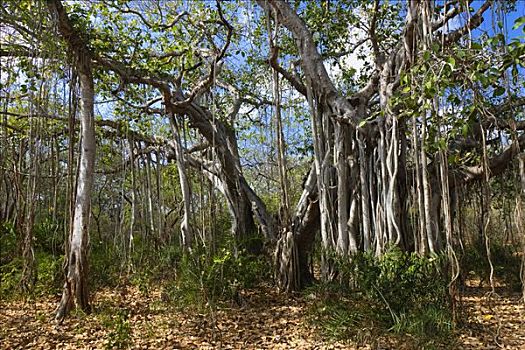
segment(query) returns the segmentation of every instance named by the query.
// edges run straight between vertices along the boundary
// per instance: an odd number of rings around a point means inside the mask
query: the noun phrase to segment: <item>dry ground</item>
[[[113,290],[103,290],[96,293],[93,301],[94,311],[89,315],[75,314],[58,326],[51,317],[59,297],[42,297],[35,300],[0,302],[0,349],[101,349],[119,346],[116,341],[129,335],[129,347],[135,349],[333,349],[397,349],[406,347],[399,344],[395,345],[388,339],[363,339],[364,346],[329,341],[320,337],[319,330],[306,321],[309,298],[279,295],[268,287],[243,294],[243,306],[222,307],[214,312],[184,312],[163,302],[160,291],[153,291],[144,296],[135,286]],[[460,329],[456,349],[525,349],[525,305],[518,302],[519,296],[501,291],[496,295],[486,295],[487,290],[470,287],[462,301],[469,312],[465,326]],[[129,323],[125,324],[125,318],[118,319],[118,315],[127,312]]]

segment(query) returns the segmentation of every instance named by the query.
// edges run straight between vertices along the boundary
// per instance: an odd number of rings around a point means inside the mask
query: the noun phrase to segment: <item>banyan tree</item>
[[[32,97],[27,106],[15,107],[16,98],[3,95],[1,145],[12,152],[0,159],[0,220],[16,220],[20,226],[31,227],[31,207],[25,207],[29,221],[15,215],[13,208],[25,205],[22,186],[35,196],[29,181],[21,183],[23,152],[12,145],[19,120],[39,120],[64,126],[53,134],[40,131],[37,137],[45,145],[31,152],[52,153],[51,173],[61,172],[60,152],[68,153],[68,233],[66,279],[58,318],[63,318],[74,302],[83,309],[89,309],[87,284],[89,232],[103,215],[100,197],[98,214],[91,208],[92,186],[106,186],[110,174],[122,172],[130,177],[129,183],[123,180],[108,210],[117,210],[115,229],[125,242],[126,256],[132,251],[137,220],[145,220],[144,230],[163,242],[170,215],[177,211],[179,242],[185,253],[200,244],[210,249],[209,232],[197,227],[198,216],[214,218],[215,211],[206,211],[206,205],[221,201],[229,215],[229,228],[239,250],[246,249],[256,254],[269,249],[274,253],[274,271],[278,287],[291,292],[312,282],[312,251],[317,239],[321,245],[320,277],[331,281],[338,273],[333,257],[351,260],[357,252],[368,252],[378,257],[394,246],[422,255],[446,254],[453,281],[460,273],[458,250],[461,245],[461,207],[471,188],[480,188],[479,235],[490,251],[489,216],[492,178],[511,173],[525,177],[520,155],[525,144],[523,80],[524,42],[495,23],[516,5],[511,1],[409,1],[392,3],[378,0],[304,1],[258,0],[254,2],[132,1],[65,2],[48,0],[45,7],[38,1],[7,2],[0,11],[4,35],[0,55],[7,72],[3,84],[22,89],[17,79],[46,80],[42,76],[12,69],[21,62],[28,71],[39,65],[57,84],[54,107]],[[256,148],[263,118],[267,114],[275,165],[279,207],[272,212],[246,160],[247,149]],[[290,127],[305,137],[304,172],[300,196],[292,197],[291,164],[300,162],[291,155]],[[161,167],[174,162],[180,201],[178,211],[165,204]],[[108,146],[106,140],[122,148],[122,165],[109,171],[95,148]],[[197,179],[211,190],[197,199],[194,188]],[[517,192],[512,207],[520,214],[522,191]],[[24,253],[30,257],[32,240],[29,229]],[[61,105],[58,95],[69,96],[69,106]],[[124,231],[124,207],[131,211]],[[249,241],[254,234],[264,243]],[[80,123],[80,138],[74,135]]]

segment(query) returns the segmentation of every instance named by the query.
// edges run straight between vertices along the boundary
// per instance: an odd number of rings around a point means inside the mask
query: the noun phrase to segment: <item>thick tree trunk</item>
[[[317,183],[317,177],[314,165],[312,166],[306,179],[303,191],[296,208],[292,223],[292,231],[285,234],[277,243],[274,259],[275,267],[275,277],[279,289],[287,291],[292,291],[297,290],[311,283],[314,278],[310,270],[310,257],[313,246],[314,238],[320,227],[320,222]],[[289,241],[293,238],[293,242]]]
[[[196,128],[205,137],[209,144],[213,146],[214,158],[210,170],[205,174],[226,198],[229,210],[232,216],[232,234],[241,240],[258,231],[254,220],[256,220],[259,228],[265,238],[270,241],[276,238],[274,223],[263,202],[251,188],[243,176],[238,150],[237,139],[234,131],[220,120],[215,118],[207,109],[193,103],[179,112],[188,114],[191,126]]]
[[[48,0],[48,5],[53,19],[57,25],[60,34],[66,42],[72,54],[76,69],[79,77],[81,98],[80,118],[81,122],[81,144],[80,165],[77,182],[73,222],[68,241],[68,249],[66,263],[66,279],[63,290],[62,298],[56,313],[56,318],[62,320],[68,313],[74,304],[86,312],[90,311],[87,275],[88,269],[88,261],[87,257],[89,240],[89,224],[91,193],[94,179],[94,169],[96,145],[94,123],[94,86],[90,54],[76,31],[72,26],[65,10],[59,0]]]
[[[80,166],[77,184],[75,206],[72,231],[69,238],[69,250],[67,259],[66,276],[62,298],[56,314],[56,319],[63,319],[71,309],[73,304],[85,311],[90,311],[87,276],[88,268],[88,262],[87,258],[89,239],[89,223],[91,192],[93,182],[95,155],[96,149],[94,127],[94,92],[93,79],[90,71],[79,72],[81,97],[81,129],[82,139],[81,143]]]

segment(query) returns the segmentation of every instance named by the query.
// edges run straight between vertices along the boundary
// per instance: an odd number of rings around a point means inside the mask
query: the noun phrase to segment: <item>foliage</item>
[[[104,286],[115,286],[118,282],[118,278],[123,267],[118,263],[123,261],[118,250],[113,245],[108,242],[94,242],[91,247],[89,259],[90,263],[90,280],[94,289]]]
[[[119,308],[114,311],[113,309],[114,313],[110,315],[106,315],[103,321],[103,325],[110,330],[107,336],[105,347],[107,349],[114,349],[116,348],[121,349],[129,347],[131,343],[132,328],[129,319],[129,311],[124,308]]]
[[[6,222],[2,222],[0,225],[0,266],[7,264],[12,261],[17,252],[17,234],[14,226],[10,223]]]
[[[64,260],[63,256],[55,255],[43,252],[36,253],[37,269],[37,282],[34,293],[40,295],[55,294],[59,293],[63,283],[64,276],[63,265]]]
[[[265,257],[250,254],[243,250],[235,254],[231,241],[227,241],[226,245],[221,248],[211,256],[205,252],[203,248],[197,248],[190,252],[183,254],[177,264],[176,280],[167,286],[166,292],[172,300],[186,306],[192,305],[197,306],[202,306],[207,303],[212,303],[229,300],[241,304],[242,300],[241,293],[243,289],[255,287],[259,283],[268,279],[271,270]]]
[[[35,247],[40,250],[47,253],[56,255],[63,254],[64,242],[64,238],[63,229],[59,223],[55,222],[50,218],[44,218],[43,220],[37,223],[34,227],[33,231],[35,243]]]
[[[504,244],[498,241],[490,242],[490,249],[491,261],[493,265],[495,278],[500,280],[513,291],[519,291],[521,287],[520,272],[521,259],[515,247]],[[481,285],[484,282],[488,283],[490,272],[490,266],[486,251],[485,244],[481,240],[477,240],[474,244],[467,246],[462,258],[462,266],[466,275],[479,279]]]
[[[45,220],[41,225],[35,225],[35,252],[36,270],[37,278],[35,287],[31,294],[36,295],[40,295],[53,294],[57,292],[62,282],[63,276],[63,257],[56,251],[59,249],[51,249],[49,244],[51,244],[50,233],[46,228]],[[14,226],[9,223],[2,223],[0,227],[0,298],[16,297],[22,273],[22,257],[18,256],[19,235]]]
[[[37,252],[35,256],[36,262],[37,280],[34,289],[31,293],[31,296],[46,295],[55,294],[59,291],[63,281],[63,257],[43,252]],[[22,271],[22,258],[15,258],[10,262],[0,266],[0,297],[3,299],[18,296],[20,282]]]
[[[336,281],[315,286],[306,292],[316,294],[316,301],[310,311],[312,320],[319,324],[328,337],[340,339],[351,339],[358,342],[371,341],[373,335],[388,332],[414,338],[418,346],[426,346],[450,335],[453,328],[452,317],[447,288],[447,280],[442,257],[422,257],[415,254],[404,252],[397,248],[392,248],[379,258],[367,253],[360,253],[353,256],[350,260],[334,259],[339,275]]]
[[[393,248],[377,259],[370,254],[358,254],[352,262],[356,284],[359,288],[367,293],[369,297],[375,300],[384,300],[391,312],[398,315],[407,312],[420,305],[434,305],[440,307],[447,307],[447,280],[444,276],[443,257],[425,257],[412,253],[404,252],[397,248]]]
[[[155,6],[139,1],[118,0],[99,2],[64,2],[71,22],[92,52],[97,105],[98,157],[92,213],[96,226],[92,230],[89,263],[90,287],[113,287],[125,280],[147,296],[158,281],[170,281],[164,293],[173,301],[200,306],[228,300],[241,304],[243,291],[271,278],[267,258],[251,253],[263,245],[260,236],[237,242],[224,238],[232,225],[224,196],[234,189],[225,188],[230,172],[221,172],[221,149],[228,149],[240,164],[230,164],[249,184],[274,217],[282,207],[276,169],[273,123],[276,92],[271,91],[268,40],[273,22],[261,7],[248,2],[160,1]],[[336,1],[300,1],[288,2],[305,22],[328,73],[338,93],[314,86],[321,112],[333,120],[353,115],[376,131],[367,137],[366,153],[379,155],[376,133],[388,109],[398,123],[400,148],[392,147],[387,153],[407,157],[390,183],[397,188],[414,187],[413,175],[418,128],[428,122],[428,134],[420,144],[435,166],[440,165],[435,153],[444,150],[457,187],[464,167],[479,166],[484,148],[492,159],[519,135],[513,122],[523,122],[522,102],[525,44],[522,36],[508,35],[506,22],[478,34],[476,21],[469,23],[468,40],[444,42],[458,32],[448,27],[433,32],[436,40],[413,37],[418,58],[403,60],[402,48],[410,45],[402,37],[407,34],[408,2]],[[35,219],[33,231],[37,276],[36,294],[58,291],[63,277],[64,231],[69,220],[68,201],[75,184],[63,180],[76,172],[80,140],[67,122],[78,112],[75,75],[44,3],[24,0],[6,3],[0,14],[6,27],[2,42],[6,74],[1,79],[3,118],[0,167],[3,173],[0,195],[2,209],[16,201],[16,219],[24,217],[30,190],[31,162],[38,160]],[[315,286],[314,293],[321,294],[312,311],[328,334],[338,338],[354,338],[373,342],[379,330],[415,337],[421,346],[432,346],[435,336],[447,336],[452,327],[444,264],[442,257],[420,257],[393,248],[379,258],[366,252],[354,255],[348,260],[332,255],[338,282]],[[311,167],[313,151],[310,105],[284,78],[280,86],[291,202],[296,204],[302,192],[301,180]],[[174,163],[168,100],[177,105],[187,163],[196,169],[189,171],[193,215],[191,226],[213,228],[196,232],[202,241],[190,251],[182,251],[176,226],[181,217],[179,174]],[[21,234],[12,224],[3,222],[0,226],[0,273],[2,298],[16,291],[21,275]],[[275,21],[276,62],[298,80],[309,84],[317,81],[307,74],[308,56],[299,56],[297,43],[308,44],[308,36],[297,38]],[[513,288],[519,286],[519,258],[512,250],[497,242],[491,249],[496,275]],[[111,331],[107,347],[126,347],[130,340],[129,312],[120,309],[106,324]],[[482,242],[466,249],[462,262],[470,274],[486,281],[490,267]],[[366,200],[353,166],[364,159],[356,154],[355,142],[340,159],[347,159],[356,198]],[[506,178],[490,189],[513,200],[519,188]],[[352,98],[374,76],[381,78],[370,97]],[[406,201],[415,215],[415,204],[403,191],[391,201],[396,207]],[[492,23],[508,13],[502,4],[493,4]],[[458,5],[455,25],[476,10]],[[370,169],[376,185],[368,191],[380,201],[379,174]],[[334,96],[345,97],[353,109],[328,104]],[[483,143],[477,133],[482,121],[489,123]],[[219,58],[220,47],[229,40],[229,26],[235,27],[231,42]],[[437,19],[448,10],[436,5],[430,17]],[[328,152],[325,160],[330,170],[338,155]],[[323,120],[323,130],[332,144],[333,131]],[[524,26],[524,16],[515,20],[513,31]],[[392,90],[392,98],[384,96],[383,86]],[[133,246],[127,242],[129,231],[134,235]],[[394,76],[382,81],[389,68]],[[433,172],[424,163],[420,170]],[[414,120],[413,134],[407,126]],[[364,212],[362,203],[353,207]],[[375,206],[376,220],[381,207]],[[191,101],[179,104],[188,95]]]
[[[21,278],[22,262],[22,258],[16,258],[8,263],[0,265],[0,298],[5,299],[14,296],[14,294],[17,290],[18,285]]]

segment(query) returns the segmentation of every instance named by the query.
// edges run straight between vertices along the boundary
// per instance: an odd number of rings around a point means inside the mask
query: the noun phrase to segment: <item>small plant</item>
[[[37,223],[34,227],[35,250],[43,252],[53,255],[59,255],[63,254],[64,239],[63,230],[61,226],[58,222],[54,222],[51,218],[45,217],[42,221]]]
[[[132,341],[131,334],[132,336],[132,329],[129,320],[129,311],[125,309],[118,309],[115,314],[109,318],[105,320],[104,325],[105,327],[110,329],[110,332],[108,333],[107,340],[105,347],[107,349],[113,349],[117,348],[120,349],[127,348],[131,345]]]
[[[143,273],[142,271],[134,274],[130,280],[131,284],[137,287],[142,295],[148,295],[149,293],[150,287],[150,277],[149,273],[144,271]]]
[[[5,265],[12,261],[14,257],[17,253],[17,234],[14,225],[8,222],[0,222],[0,267]]]
[[[91,281],[93,285],[93,289],[106,286],[111,287],[115,287],[119,280],[120,271],[122,265],[114,262],[122,262],[122,253],[110,243],[101,241],[102,242],[94,242],[91,246],[89,259],[90,275]]]

